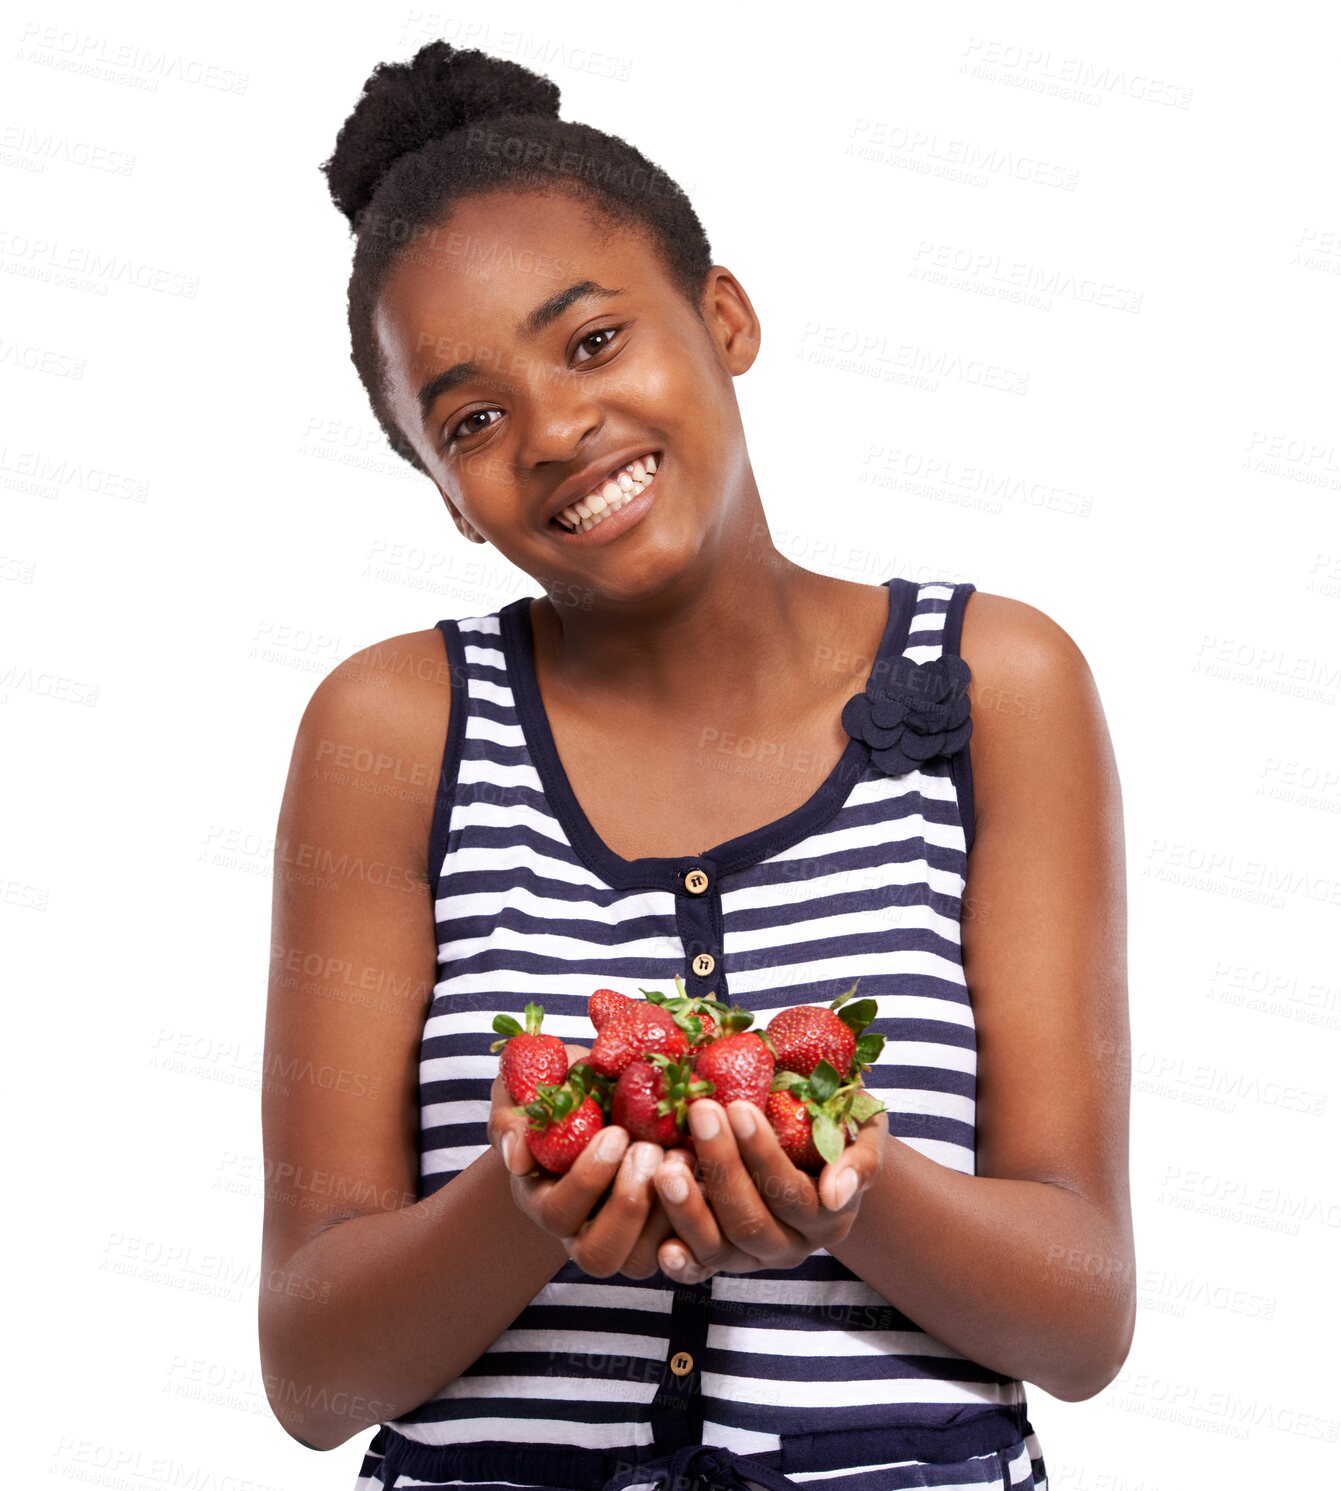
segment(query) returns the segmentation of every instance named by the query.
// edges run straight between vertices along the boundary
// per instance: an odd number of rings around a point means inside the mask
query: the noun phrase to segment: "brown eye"
[[[597,329],[580,340],[579,347],[584,347],[593,340],[600,337],[614,337],[619,335],[623,328],[612,328]],[[596,353],[606,350],[610,344],[608,343],[595,349]]]
[[[471,420],[483,415],[499,412],[493,409],[481,409],[470,412],[459,421],[449,436],[448,445],[453,443],[464,434],[469,436],[489,427],[488,425],[482,425],[466,428]]]

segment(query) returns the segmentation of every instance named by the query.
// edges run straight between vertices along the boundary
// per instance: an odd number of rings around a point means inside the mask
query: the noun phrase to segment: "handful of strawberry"
[[[742,1098],[760,1108],[792,1163],[813,1174],[839,1157],[864,1120],[885,1107],[864,1088],[863,1075],[883,1049],[884,1036],[865,1030],[877,1013],[874,998],[849,1002],[859,980],[827,1006],[796,1006],[777,1013],[763,1032],[749,1030],[754,1013],[707,997],[690,997],[677,974],[677,996],[640,988],[641,1001],[605,987],[595,990],[587,1005],[596,1036],[591,1051],[569,1064],[563,1041],[541,1032],[543,1007],[527,1003],[525,1029],[511,1015],[496,1014],[492,1027],[502,1038],[489,1048],[500,1051],[500,1071],[517,1111],[528,1115],[528,1144],[542,1170],[563,1175],[606,1122],[625,1127],[632,1141],[647,1140],[666,1148],[689,1147],[688,1110],[696,1100],[709,1096],[723,1105]]]

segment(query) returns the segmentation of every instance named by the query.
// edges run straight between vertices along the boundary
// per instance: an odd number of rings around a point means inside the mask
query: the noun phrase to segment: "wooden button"
[[[688,1352],[680,1351],[673,1356],[670,1362],[672,1372],[678,1376],[683,1376],[689,1373],[693,1367],[693,1358]]]
[[[706,977],[711,974],[716,965],[715,958],[709,953],[704,952],[695,957],[691,966],[694,973],[701,977]]]
[[[691,894],[700,895],[708,889],[709,885],[708,876],[700,869],[696,868],[688,872],[684,877],[684,885]]]

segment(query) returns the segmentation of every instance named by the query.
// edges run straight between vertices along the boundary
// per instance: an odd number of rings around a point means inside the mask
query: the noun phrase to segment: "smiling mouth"
[[[659,467],[663,452],[653,451],[623,466],[609,477],[593,492],[563,509],[549,521],[567,532],[586,532],[620,509],[639,495],[651,484]]]

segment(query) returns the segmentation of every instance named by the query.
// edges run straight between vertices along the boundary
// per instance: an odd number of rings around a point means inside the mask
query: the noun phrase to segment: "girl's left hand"
[[[657,1261],[669,1277],[694,1284],[719,1271],[736,1273],[793,1268],[818,1249],[843,1240],[854,1225],[862,1195],[879,1173],[888,1134],[888,1113],[881,1109],[860,1125],[857,1139],[816,1177],[796,1167],[782,1149],[769,1123],[755,1105],[737,1099],[727,1108],[707,1097],[693,1102],[689,1109],[699,1184],[695,1183],[690,1151],[677,1161],[670,1150],[654,1181],[675,1235],[660,1244]],[[717,1127],[712,1137],[701,1137],[698,1126],[711,1116]],[[687,1180],[684,1199],[674,1199],[675,1179]]]

